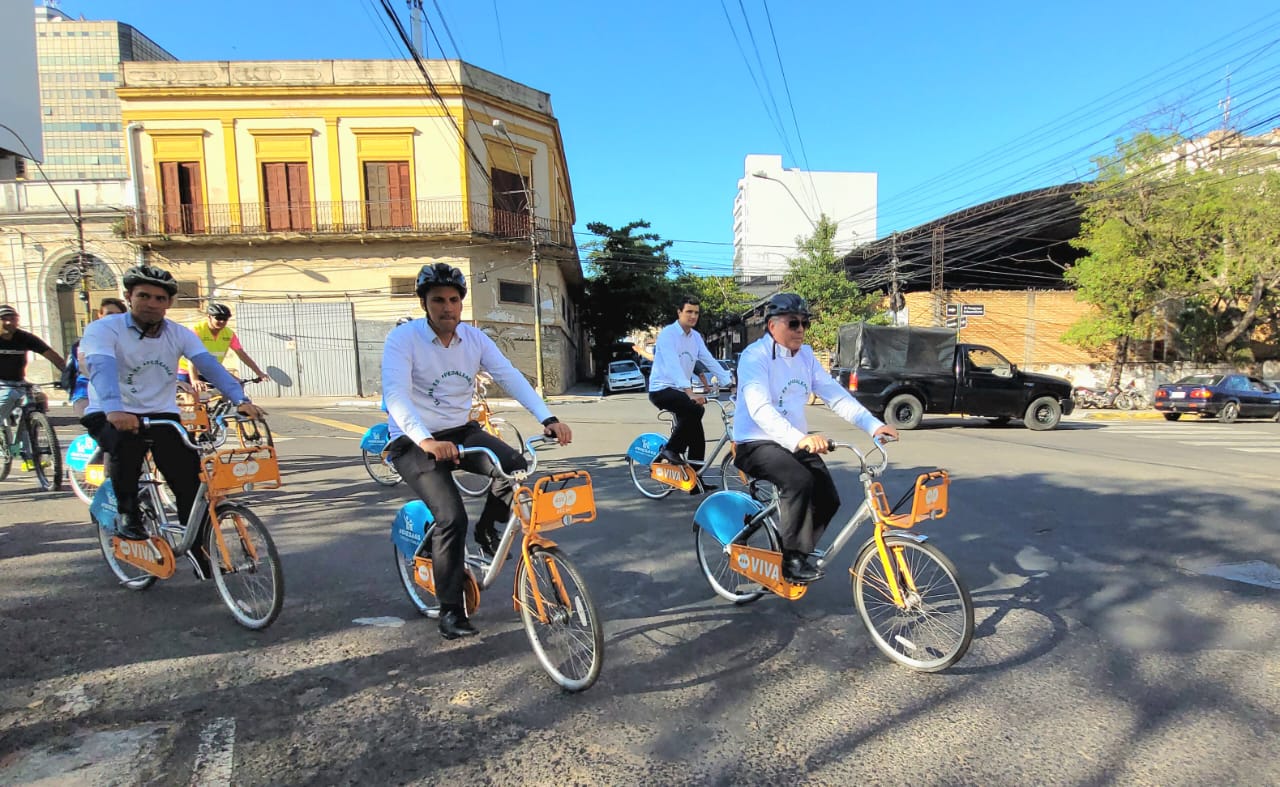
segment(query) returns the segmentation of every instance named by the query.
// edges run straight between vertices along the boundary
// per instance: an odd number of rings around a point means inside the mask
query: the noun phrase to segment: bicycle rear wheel
[[[0,456],[0,480],[7,478],[11,469],[13,457],[12,451],[13,441],[13,435],[7,423],[0,424]]]
[[[157,577],[137,567],[116,559],[112,543],[114,531],[105,529],[96,521],[92,524],[98,533],[99,545],[103,556],[109,568],[125,588],[132,590],[145,590],[155,583]],[[154,526],[155,517],[144,490],[139,490],[139,511],[149,533],[153,533],[157,530]]]
[[[892,660],[917,671],[936,672],[951,666],[965,654],[974,633],[974,611],[970,595],[953,564],[937,548],[906,536],[891,534],[884,538],[895,577],[904,599],[901,606],[894,601],[883,563],[873,540],[863,546],[853,565],[852,587],[856,606],[878,649]]]
[[[589,688],[598,678],[603,662],[603,627],[579,572],[556,547],[543,548],[535,546],[530,548],[530,564],[519,561],[516,576],[517,599],[522,620],[536,658],[553,681],[569,692],[578,692]],[[534,585],[542,603],[543,616],[539,617]]]
[[[414,556],[405,556],[396,545],[392,544],[398,574],[403,587],[411,601],[420,614],[434,619],[439,617],[439,603],[435,595],[416,583],[414,577],[416,569]]]
[[[627,457],[628,469],[633,483],[640,492],[645,496],[652,499],[662,499],[672,492],[673,488],[651,477],[649,465],[639,462],[629,456]]]
[[[57,436],[47,416],[40,412],[31,412],[28,417],[28,446],[37,480],[43,491],[59,491],[62,486],[62,454]]]
[[[739,605],[756,601],[768,593],[759,584],[731,569],[730,557],[726,549],[715,536],[703,528],[695,525],[695,548],[698,564],[706,581],[717,595]],[[762,525],[742,543],[747,546],[774,551],[781,551],[774,527]],[[776,526],[776,520],[770,516],[770,523]]]
[[[402,481],[401,477],[394,466],[384,461],[382,454],[362,450],[363,463],[369,475],[377,484],[390,487],[396,485]]]
[[[278,553],[268,531],[259,518],[243,505],[226,503],[217,508],[217,530],[211,528],[206,546],[210,559],[213,577],[220,596],[235,618],[242,626],[255,630],[264,629],[276,619],[282,606],[284,594],[284,583]],[[221,554],[220,543],[226,547],[227,555]]]

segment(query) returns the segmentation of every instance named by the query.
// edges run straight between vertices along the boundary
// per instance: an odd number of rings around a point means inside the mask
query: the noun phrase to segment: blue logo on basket
[[[83,472],[98,450],[98,443],[89,434],[82,434],[75,438],[68,447],[65,458],[66,465],[77,472]]]
[[[416,552],[423,539],[427,526],[435,521],[427,505],[418,499],[402,505],[392,524],[391,538],[399,551],[406,557],[412,557]]]
[[[667,444],[667,439],[655,433],[645,433],[636,438],[629,448],[626,455],[637,462],[647,465],[653,462],[659,451]]]
[[[102,529],[114,532],[116,527],[116,519],[118,510],[117,503],[113,488],[112,482],[108,477],[97,490],[90,505],[90,512],[93,519]]]
[[[385,423],[380,423],[370,427],[363,437],[360,446],[361,450],[371,453],[381,453],[389,441],[389,426]]]

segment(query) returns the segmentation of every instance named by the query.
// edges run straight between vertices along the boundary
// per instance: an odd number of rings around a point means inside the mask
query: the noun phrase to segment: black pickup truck
[[[1064,378],[1023,372],[990,347],[956,342],[955,331],[943,328],[893,327],[854,323],[840,328],[836,362],[831,373],[867,408],[901,431],[918,427],[925,413],[953,413],[985,417],[1001,424],[1019,418],[1032,430],[1049,430],[1057,427],[1062,415],[1072,412],[1071,383]]]

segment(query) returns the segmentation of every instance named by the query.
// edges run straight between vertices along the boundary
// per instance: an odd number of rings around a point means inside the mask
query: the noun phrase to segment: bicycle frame
[[[821,569],[829,565],[851,540],[859,527],[868,520],[874,525],[871,538],[875,544],[888,581],[890,593],[895,605],[905,604],[903,589],[897,579],[901,575],[908,586],[914,590],[914,579],[902,555],[895,553],[892,559],[884,537],[890,526],[885,517],[888,512],[879,510],[875,502],[877,498],[876,480],[889,464],[884,445],[876,440],[874,450],[881,452],[882,460],[877,466],[868,464],[864,455],[851,445],[843,443],[832,443],[834,448],[848,448],[858,456],[861,466],[859,478],[864,490],[864,500],[836,534],[827,548],[816,552],[816,566]],[[733,543],[742,543],[760,527],[770,528],[776,540],[781,541],[772,520],[779,514],[779,499],[775,488],[770,502],[750,518],[739,532],[724,546],[727,551]],[[780,584],[787,593],[771,588],[775,593],[794,600],[802,596],[807,586],[783,581]],[[926,535],[895,528],[895,534],[922,543],[928,539]]]
[[[672,475],[659,473],[653,476],[656,480],[679,489],[686,489],[690,486],[689,482],[701,478],[708,468],[715,467],[721,451],[731,440],[733,415],[716,396],[717,391],[707,395],[708,403],[714,402],[719,409],[723,427],[722,434],[704,460],[687,460],[695,478],[687,478],[686,469],[660,464],[663,469],[671,468]],[[659,451],[665,446],[669,438],[653,433],[645,433],[634,439],[626,455],[636,461],[646,465],[653,464]],[[661,415],[669,411],[663,411],[659,415],[659,420],[666,420]],[[731,405],[737,403],[730,398]]]

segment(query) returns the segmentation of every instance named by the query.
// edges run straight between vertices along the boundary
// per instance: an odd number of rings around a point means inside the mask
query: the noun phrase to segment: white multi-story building
[[[781,155],[746,155],[744,177],[738,181],[738,190],[734,203],[734,276],[743,281],[778,281],[788,268],[788,259],[796,254],[796,238],[811,234],[820,216],[824,214],[837,223],[835,246],[838,254],[843,254],[855,246],[875,240],[877,221],[877,174],[873,172],[813,172],[783,168]]]

